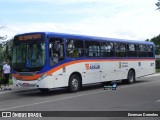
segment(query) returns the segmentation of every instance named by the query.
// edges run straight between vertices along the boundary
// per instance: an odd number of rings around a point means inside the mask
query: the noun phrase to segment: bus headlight
[[[45,74],[44,74],[37,80],[40,81],[46,77],[48,76]]]

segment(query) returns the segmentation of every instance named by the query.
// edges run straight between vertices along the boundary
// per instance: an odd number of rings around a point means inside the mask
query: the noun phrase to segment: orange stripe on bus
[[[39,74],[38,74],[31,76],[22,76],[18,74],[12,74],[12,76],[16,78],[18,80],[27,81],[36,80],[40,77],[41,77],[43,73]]]

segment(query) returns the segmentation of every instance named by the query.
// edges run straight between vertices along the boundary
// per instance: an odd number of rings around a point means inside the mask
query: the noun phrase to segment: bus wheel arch
[[[69,92],[75,92],[79,91],[82,86],[82,77],[80,73],[78,72],[73,72],[70,76],[69,78],[68,87]]]

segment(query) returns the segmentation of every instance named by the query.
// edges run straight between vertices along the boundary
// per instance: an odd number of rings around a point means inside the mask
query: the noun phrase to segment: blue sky
[[[0,30],[0,35],[2,36],[7,35],[9,40],[16,34],[28,32],[45,31],[55,32],[59,32],[88,35],[108,37],[117,38],[131,39],[140,40],[144,40],[156,36],[160,33],[159,29],[160,23],[160,11],[157,12],[155,4],[158,0],[0,0],[0,25],[6,28]]]
[[[95,5],[94,4],[96,3],[88,2],[83,2],[85,1],[79,2],[73,2],[70,0],[61,0],[61,2],[60,2],[57,0],[31,0],[2,0],[4,1],[0,1],[1,5],[0,10],[4,12],[1,13],[3,17],[4,15],[3,21],[10,22],[53,22],[60,22],[67,23],[72,22],[79,21],[85,18],[94,13],[92,13],[91,9],[97,9]],[[69,1],[68,3],[62,1]],[[99,5],[103,7],[105,6]]]

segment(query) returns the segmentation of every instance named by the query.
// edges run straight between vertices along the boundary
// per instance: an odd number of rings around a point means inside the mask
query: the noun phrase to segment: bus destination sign
[[[18,40],[30,40],[41,39],[42,37],[42,35],[40,34],[30,34],[32,35],[28,35],[18,36]]]

